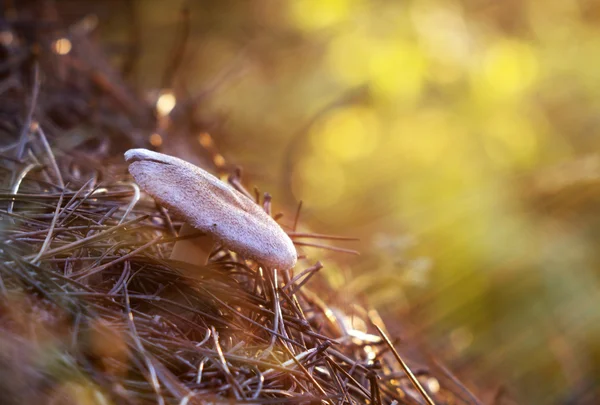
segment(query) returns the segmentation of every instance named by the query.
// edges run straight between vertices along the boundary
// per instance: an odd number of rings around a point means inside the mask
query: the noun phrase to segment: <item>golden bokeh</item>
[[[207,8],[192,6],[191,54],[183,71],[193,94],[214,90],[200,105],[198,115],[225,117],[221,122],[209,122],[192,143],[227,155],[227,163],[244,166],[244,182],[273,194],[273,204],[286,213],[281,223],[290,223],[294,208],[302,200],[301,226],[323,233],[337,233],[360,238],[358,258],[306,249],[301,251],[312,260],[324,258],[323,278],[338,287],[348,286],[353,293],[369,295],[369,301],[392,320],[405,315],[417,320],[418,331],[453,364],[468,364],[477,371],[474,383],[502,382],[514,388],[521,403],[546,403],[581,389],[599,373],[600,325],[597,238],[600,233],[598,213],[600,100],[600,8],[589,1],[468,2],[456,0],[303,0],[283,2],[260,0],[227,6],[215,1]],[[560,357],[566,344],[579,360],[581,379],[572,379]],[[174,17],[173,8],[156,1],[146,18],[153,22]],[[169,45],[162,30],[150,31],[143,45],[153,51]],[[160,71],[143,71],[150,87],[160,82]],[[378,243],[378,238],[389,241],[412,239],[414,244]],[[223,156],[211,155],[215,166],[225,166]],[[213,88],[221,71],[230,79]],[[152,66],[170,53],[152,56]]]
[[[163,140],[161,135],[157,133],[154,133],[150,135],[150,137],[149,141],[151,145],[155,147],[159,147],[163,144]]]
[[[172,111],[176,104],[176,98],[174,94],[171,90],[162,90],[159,95],[156,104],[156,108],[159,115],[161,117],[167,116]]]
[[[323,149],[323,154],[341,162],[348,162],[371,155],[375,150],[378,145],[380,135],[379,120],[372,109],[362,108],[349,108],[340,110],[332,114],[323,122],[316,126],[314,130],[311,134],[311,143],[315,149]]]
[[[72,46],[71,41],[67,38],[62,38],[53,42],[53,49],[55,53],[61,55],[65,55],[69,54],[72,48]]]

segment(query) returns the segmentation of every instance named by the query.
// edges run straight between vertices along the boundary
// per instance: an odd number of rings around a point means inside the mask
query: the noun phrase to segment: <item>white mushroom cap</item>
[[[181,159],[144,149],[131,149],[125,153],[125,160],[130,163],[129,170],[139,185],[162,205],[185,220],[190,225],[199,230],[211,235],[224,246],[244,256],[271,268],[290,269],[297,263],[297,253],[292,241],[279,225],[253,201],[206,171]]]

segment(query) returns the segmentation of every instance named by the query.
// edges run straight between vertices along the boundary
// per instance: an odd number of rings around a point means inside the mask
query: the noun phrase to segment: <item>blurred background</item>
[[[97,34],[117,65],[128,62],[127,76],[138,88],[171,91],[201,100],[192,113],[206,124],[194,139],[178,140],[177,146],[157,136],[150,140],[155,147],[172,153],[174,146],[201,159],[207,144],[219,149],[216,167],[242,165],[246,183],[273,194],[275,210],[286,211],[284,222],[291,223],[298,202],[303,201],[301,220],[313,232],[359,237],[361,242],[343,245],[361,251],[360,257],[307,249],[305,267],[318,259],[324,262],[323,276],[332,284],[366,298],[404,338],[422,341],[453,370],[482,389],[528,404],[592,403],[600,373],[600,249],[600,162],[598,133],[600,124],[600,3],[592,1],[538,0],[307,0],[84,1],[60,0],[66,22],[74,22],[91,13],[99,18]],[[164,77],[182,34],[187,41],[178,54],[177,89],[164,89]]]

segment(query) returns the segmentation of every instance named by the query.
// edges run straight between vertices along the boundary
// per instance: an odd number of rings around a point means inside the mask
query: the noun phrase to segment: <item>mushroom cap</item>
[[[129,171],[141,187],[161,204],[199,230],[211,235],[224,246],[244,256],[271,268],[290,269],[297,263],[297,253],[292,241],[279,225],[256,203],[206,171],[190,163],[178,158],[145,149],[130,149],[125,154],[125,158],[129,165]]]

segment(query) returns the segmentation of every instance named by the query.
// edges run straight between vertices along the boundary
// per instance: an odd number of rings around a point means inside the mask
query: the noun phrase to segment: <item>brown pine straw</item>
[[[406,374],[413,385],[418,391],[428,405],[435,405],[434,401],[432,400],[427,392],[420,383],[413,373],[399,354],[390,340],[380,327],[378,325],[374,325],[380,335],[385,342],[388,346]]]
[[[261,404],[288,403],[420,403],[385,353],[389,340],[369,317],[363,319],[368,328],[354,333],[348,323],[357,314],[347,314],[318,297],[328,289],[313,276],[323,268],[321,263],[302,265],[299,272],[272,272],[227,251],[217,252],[208,266],[194,269],[199,276],[186,280],[179,272],[188,265],[167,260],[174,241],[165,214],[145,194],[138,200],[128,183],[123,164],[121,174],[98,185],[62,174],[68,184],[61,192],[44,186],[42,173],[48,166],[24,175],[18,194],[0,189],[0,211],[3,217],[0,233],[0,274],[2,297],[0,315],[1,334],[37,346],[46,344],[37,336],[15,326],[10,314],[15,311],[24,314],[20,322],[32,322],[49,337],[60,362],[67,360],[69,372],[84,373],[78,382],[106,400],[131,403],[252,403]],[[66,383],[63,373],[53,374],[28,359],[18,362],[31,375],[44,374],[42,381],[57,390]],[[445,389],[429,394],[398,356],[401,365],[427,404],[434,403],[430,395],[441,397],[435,403],[461,403]],[[90,346],[88,340],[101,340],[98,324],[108,324],[115,331],[110,341]],[[47,309],[49,315],[39,318],[40,307]],[[113,344],[123,348],[115,354],[110,350]],[[4,185],[12,177],[8,174],[1,178]],[[10,217],[4,205],[13,207]],[[378,330],[384,340],[375,338]],[[13,394],[21,399],[24,393]]]
[[[127,174],[121,153],[130,147],[147,147],[146,141],[156,128],[152,107],[125,86],[80,23],[66,30],[48,9],[36,17],[13,8],[4,28],[18,40],[1,46],[8,57],[0,65],[0,169],[0,401],[4,404],[44,403],[151,404],[476,404],[476,398],[458,393],[470,392],[447,373],[440,375],[441,388],[432,392],[423,382],[438,377],[426,366],[413,374],[388,339],[376,312],[329,301],[323,297],[334,296],[318,273],[329,270],[321,264],[302,259],[294,270],[274,271],[221,248],[203,268],[168,260],[180,222],[138,189]],[[293,216],[275,214],[302,254],[315,248],[332,250],[331,255],[357,252],[337,244],[351,242],[350,238],[299,231],[301,202]],[[74,52],[60,57],[52,52],[51,41],[71,35]],[[232,173],[228,182],[247,196],[239,169]],[[256,202],[269,212],[278,202],[256,192]],[[229,170],[211,138],[211,153],[220,156],[220,171]],[[172,117],[180,127],[198,128],[196,121],[185,126]],[[191,129],[180,138],[197,136]],[[178,47],[186,42],[184,29]]]

